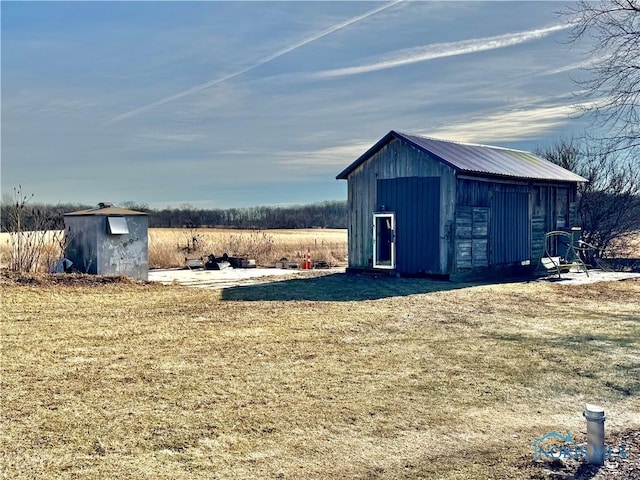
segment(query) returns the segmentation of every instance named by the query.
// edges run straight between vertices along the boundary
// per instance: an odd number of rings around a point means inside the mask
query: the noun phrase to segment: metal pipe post
[[[598,405],[586,404],[586,408],[583,414],[587,421],[587,457],[588,463],[595,465],[604,465],[606,449],[604,441],[605,441],[604,427],[605,417],[604,409]]]

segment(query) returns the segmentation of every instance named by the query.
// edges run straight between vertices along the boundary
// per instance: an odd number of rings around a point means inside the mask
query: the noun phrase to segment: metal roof
[[[371,148],[338,175],[336,179],[344,179],[360,165],[373,155],[394,138],[404,141],[421,151],[434,157],[458,171],[471,174],[497,176],[526,179],[575,182],[583,182],[587,180],[574,173],[529,152],[519,150],[483,145],[456,142],[400,133],[392,130]]]
[[[64,216],[84,216],[89,215],[110,216],[108,215],[121,216],[125,215],[129,216],[136,215],[140,216],[143,215],[147,215],[147,213],[117,207],[107,204],[109,206],[99,206],[95,208],[73,212],[65,213]]]

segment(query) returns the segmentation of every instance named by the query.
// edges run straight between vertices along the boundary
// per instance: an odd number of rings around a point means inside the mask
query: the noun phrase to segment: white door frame
[[[394,212],[382,212],[380,213],[373,213],[372,237],[373,239],[373,268],[386,269],[396,269],[396,220]],[[389,258],[381,260],[379,257],[378,245],[379,241],[389,242]],[[382,231],[386,232],[385,234],[389,236],[388,240],[378,238],[379,230],[382,234]],[[378,228],[379,224],[384,229],[380,231]],[[379,222],[386,222],[382,224]]]

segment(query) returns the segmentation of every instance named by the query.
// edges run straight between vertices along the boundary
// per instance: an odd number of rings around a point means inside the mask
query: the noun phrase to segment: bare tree
[[[21,186],[13,189],[13,196],[5,195],[2,202],[2,215],[6,217],[8,228],[8,236],[6,241],[8,249],[8,268],[13,271],[24,272],[32,272],[40,270],[48,271],[61,256],[64,251],[66,239],[63,231],[54,229],[55,220],[46,209],[29,205],[34,195],[24,194]]]
[[[537,149],[536,153],[546,159],[578,174],[588,180],[578,185],[578,216],[583,232],[583,240],[594,246],[595,250],[590,252],[590,257],[601,258],[607,255],[615,243],[623,240],[631,234],[640,229],[640,170],[632,160],[618,158],[608,149],[579,142],[574,139],[563,139],[548,147]]]
[[[573,26],[570,39],[573,43],[590,42],[592,46],[589,55],[589,62],[586,68],[588,75],[585,79],[576,79],[577,84],[582,90],[581,94],[586,101],[582,106],[583,111],[592,115],[596,124],[606,130],[605,136],[608,140],[608,149],[613,152],[632,151],[640,146],[640,0],[613,0],[594,2],[581,0],[564,13]]]

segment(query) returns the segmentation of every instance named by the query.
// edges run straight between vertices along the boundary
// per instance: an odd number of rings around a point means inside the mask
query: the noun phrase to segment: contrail
[[[193,94],[222,83],[255,69],[271,61],[314,41],[358,22],[387,9],[405,0],[396,0],[391,2],[335,25],[325,30],[307,37],[284,48],[260,60],[256,63],[250,66],[220,78],[199,84],[187,90],[175,94],[152,103],[124,113],[113,118],[104,123],[103,126],[115,123],[167,103]]]
[[[433,44],[415,48],[397,51],[392,55],[381,58],[376,62],[369,64],[345,68],[324,71],[313,75],[315,77],[326,78],[346,76],[381,70],[440,58],[486,51],[515,45],[544,37],[556,31],[571,28],[569,24],[561,24],[539,29],[496,36],[453,42]]]

